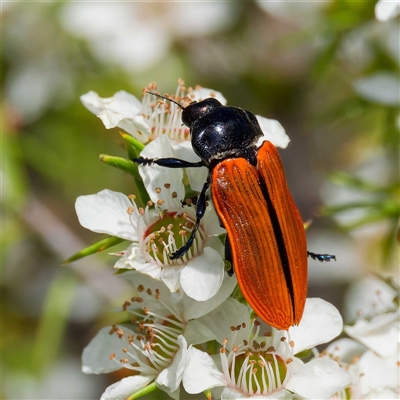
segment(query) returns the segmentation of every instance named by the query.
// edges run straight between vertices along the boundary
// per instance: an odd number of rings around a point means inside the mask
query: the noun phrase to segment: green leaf
[[[81,250],[70,257],[66,260],[61,263],[64,265],[85,257],[93,254],[101,252],[107,249],[125,241],[126,240],[116,237],[108,237],[98,241],[91,245]]]
[[[366,201],[357,201],[355,202],[350,202],[341,204],[334,206],[327,206],[322,208],[321,213],[324,215],[330,216],[340,212],[347,211],[351,209],[362,208],[373,208],[380,205],[377,203]]]
[[[136,392],[126,399],[128,400],[132,400],[137,399],[153,392],[157,389],[156,383],[154,382],[150,384]]]
[[[375,184],[354,176],[342,171],[336,171],[331,174],[329,178],[332,182],[342,186],[350,187],[352,188],[369,192],[380,192],[385,190],[381,187]]]
[[[71,271],[66,270],[59,270],[47,293],[39,323],[32,352],[32,365],[35,365],[37,372],[44,369],[54,362],[58,357],[63,345],[63,339],[71,309],[72,303],[75,297],[75,292],[78,279]]]

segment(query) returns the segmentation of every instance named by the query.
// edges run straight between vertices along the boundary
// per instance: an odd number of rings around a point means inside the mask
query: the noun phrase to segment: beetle
[[[305,229],[299,212],[288,189],[281,159],[275,146],[270,141],[264,141],[260,144],[263,133],[254,114],[242,108],[222,105],[217,99],[211,97],[198,102],[194,101],[185,107],[176,101],[160,94],[147,92],[176,104],[182,109],[182,123],[190,129],[192,148],[202,161],[191,162],[176,158],[137,158],[132,161],[145,166],[153,164],[170,168],[207,167],[209,173],[196,202],[196,220],[190,236],[185,244],[170,255],[170,259],[177,259],[183,256],[191,247],[206,209],[207,191],[211,188],[211,197],[222,226],[226,229],[225,258],[231,262],[232,267],[228,274],[235,272],[239,285],[244,297],[255,312],[264,321],[277,329],[288,330],[290,326],[300,324],[306,301],[308,275],[307,256],[324,262],[336,258],[332,255],[307,252]]]

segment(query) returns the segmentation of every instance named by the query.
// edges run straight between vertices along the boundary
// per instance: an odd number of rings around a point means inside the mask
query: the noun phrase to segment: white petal
[[[186,296],[184,299],[184,317],[187,322],[191,319],[199,318],[203,316],[217,307],[227,299],[235,288],[237,281],[235,277],[229,277],[226,273],[220,289],[216,295],[207,301],[199,302],[191,298]]]
[[[290,339],[294,341],[295,345],[293,349],[294,353],[295,354],[323,343],[329,342],[342,332],[343,324],[342,318],[338,310],[331,304],[319,298],[307,298],[304,313],[299,326],[290,327],[289,331]]]
[[[123,114],[127,117],[133,118],[140,113],[141,107],[141,102],[134,96],[124,91],[120,91],[116,93],[112,97],[108,98],[102,98],[96,93],[91,91],[81,96],[81,100],[84,106],[96,115],[102,111],[108,109],[114,111],[114,112]]]
[[[269,119],[256,115],[256,117],[264,134],[257,144],[258,148],[262,142],[267,140],[273,143],[277,147],[286,148],[290,141],[290,140],[285,131],[285,130],[278,120]]]
[[[212,202],[207,208],[206,212],[202,220],[202,225],[205,228],[207,235],[219,235],[227,232],[226,231],[226,230],[220,226],[220,221],[218,216],[213,205],[212,206]]]
[[[367,318],[375,315],[384,313],[392,308],[394,304],[394,300],[397,295],[397,291],[381,279],[371,274],[368,274],[354,282],[346,292],[345,297],[345,302],[344,319],[347,321],[355,321],[360,315]]]
[[[327,399],[337,392],[339,390],[350,384],[351,380],[350,374],[340,368],[337,362],[323,358],[319,358],[311,361],[304,365],[295,375],[291,376],[286,386],[287,389],[294,392],[300,396],[310,399]]]
[[[224,276],[224,262],[219,253],[215,250],[209,247],[206,247],[202,255],[196,257],[189,261],[187,265],[182,269],[180,277],[180,282],[183,289],[188,296],[199,301],[205,301],[216,295],[221,286]]]
[[[136,375],[125,378],[120,381],[113,384],[109,386],[101,396],[101,400],[117,400],[126,399],[134,393],[148,385],[152,381],[154,380],[154,376],[148,376]]]
[[[394,353],[398,350],[399,342],[399,335],[400,325],[398,319],[398,313],[396,312],[374,316],[370,322],[362,319],[358,320],[354,326],[345,326],[345,332],[350,336],[358,341],[381,356],[386,357]]]
[[[235,299],[229,297],[219,306],[204,316],[199,319],[201,323],[208,327],[215,336],[216,340],[220,343],[226,338],[231,336],[231,326],[238,326],[245,322],[246,327],[237,332],[235,338],[235,343],[228,342],[228,350],[231,343],[233,345],[241,342],[244,339],[248,339],[249,335],[250,321],[250,312],[249,308]]]
[[[205,243],[205,248],[211,248],[217,251],[223,260],[225,256],[225,247],[218,236],[211,236],[209,237],[208,237]]]
[[[207,178],[208,173],[208,169],[205,167],[198,168],[187,168],[186,171],[190,184],[191,188],[195,191],[201,191],[205,182]],[[195,153],[193,149],[190,141],[185,141],[174,146],[175,157],[192,162],[197,162],[201,160]]]
[[[156,380],[157,385],[161,385],[167,387],[169,393],[175,392],[178,388],[182,380],[183,375],[185,367],[187,353],[188,351],[187,347],[187,343],[185,339],[182,335],[178,335],[178,343],[180,347],[178,351],[175,355],[172,363],[169,367],[163,370],[159,375]]]
[[[153,297],[146,298],[146,305],[150,309],[155,312],[162,310],[162,313],[166,312],[166,306],[170,309],[178,309],[177,313],[180,314],[183,308],[181,305],[179,308],[179,303],[181,303],[184,291],[171,294],[170,291],[164,283],[151,278],[151,277],[135,271],[128,271],[118,275],[119,277],[124,278],[131,282],[135,289],[135,293],[132,295],[141,296],[137,289],[140,284],[145,288],[149,288],[154,294],[157,290],[160,295],[161,302]]]
[[[184,267],[180,266],[169,266],[162,268],[161,274],[161,278],[162,280],[170,290],[172,293],[177,291],[179,289],[180,285],[180,280],[181,272]]]
[[[358,357],[362,354],[367,350],[365,346],[356,341],[352,339],[346,338],[342,338],[332,343],[326,348],[326,352],[328,355],[332,354],[332,358],[337,358],[342,362],[349,363],[353,362],[354,358]]]
[[[138,240],[137,236],[137,232],[135,232],[130,219],[137,217],[137,211],[131,214],[127,212],[128,208],[132,207],[132,204],[124,194],[108,190],[104,190],[96,194],[92,195],[81,196],[77,198],[75,206],[79,221],[82,226],[95,232],[108,234],[132,241]]]
[[[400,14],[400,2],[397,0],[380,0],[375,6],[375,13],[376,19],[383,22],[395,17]]]
[[[183,176],[183,169],[179,168],[168,168],[155,165],[151,165],[149,166],[140,166],[139,171],[147,191],[152,201],[156,203],[160,199],[164,200],[165,203],[163,208],[167,208],[170,201],[172,192],[176,192],[178,201],[184,198],[184,186],[182,182]],[[147,158],[157,158],[176,157],[170,141],[167,136],[160,136],[149,143],[141,153],[141,156]],[[167,182],[171,185],[168,193],[164,186]],[[157,193],[156,188],[161,188],[161,192]]]
[[[147,262],[141,263],[143,262],[138,262],[135,260],[130,260],[126,263],[125,268],[132,268],[141,273],[144,274],[148,275],[154,279],[158,281],[162,280],[161,279],[162,269],[156,264]]]
[[[397,75],[393,73],[382,71],[378,71],[366,77],[356,80],[353,84],[354,89],[362,98],[380,104],[391,106],[397,106],[400,102],[399,90],[400,88],[400,81]]]
[[[188,344],[193,345],[205,343],[216,338],[214,335],[209,328],[208,328],[198,320],[192,320],[188,322],[188,323],[185,329],[184,334]]]
[[[161,267],[154,263],[149,262],[143,258],[143,254],[141,252],[141,247],[136,243],[132,243],[124,253],[124,255],[118,260],[114,266],[114,268],[121,269],[134,269],[140,272],[140,273],[148,275],[155,279],[159,281],[161,280]]]
[[[191,346],[189,346],[186,361],[186,366],[183,375],[183,385],[187,393],[192,394],[200,393],[207,389],[210,389],[216,386],[224,386],[224,376],[215,365],[210,355]]]
[[[120,364],[110,359],[110,354],[115,353],[116,355],[115,359],[118,360],[127,356],[122,350],[126,347],[126,342],[121,339],[115,334],[109,335],[110,327],[105,327],[100,330],[83,351],[82,358],[82,371],[87,374],[98,374],[112,372],[121,368]],[[135,333],[124,326],[123,328],[124,332],[127,332],[127,335]]]
[[[398,370],[399,368],[397,364],[398,360],[398,356],[397,352],[390,357],[386,358],[382,358],[378,356],[371,351],[368,351],[362,355],[357,364],[360,377],[359,382],[361,393],[364,396],[371,391],[385,388],[398,390],[399,380]]]
[[[135,137],[142,142],[147,142],[150,131],[149,127],[140,113],[141,111],[141,102],[134,96],[124,91],[119,91],[109,98],[102,98],[96,93],[91,91],[81,97],[81,100],[85,107],[100,118],[107,129],[110,129],[118,126]]]

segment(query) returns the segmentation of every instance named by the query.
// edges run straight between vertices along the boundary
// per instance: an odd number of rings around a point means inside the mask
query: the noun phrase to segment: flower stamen
[[[229,340],[223,340],[223,346],[220,351],[222,370],[230,387],[243,393],[250,396],[255,395],[267,395],[282,386],[288,375],[288,365],[292,360],[293,353],[286,336],[279,336],[274,338],[273,335],[262,335],[263,341],[260,342],[258,338],[260,333],[260,323],[253,321],[251,327],[248,340],[245,339],[239,344],[231,346],[231,350],[228,352],[226,347]],[[246,324],[231,326],[232,340],[235,340],[239,330],[246,328]]]

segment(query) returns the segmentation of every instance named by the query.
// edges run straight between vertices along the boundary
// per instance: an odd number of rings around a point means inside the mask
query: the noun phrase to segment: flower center
[[[237,385],[243,389],[247,387],[246,392],[256,394],[264,394],[269,393],[278,388],[282,385],[286,377],[287,368],[284,360],[280,356],[268,351],[262,351],[260,352],[252,352],[242,353],[234,357],[233,368],[234,379],[237,383]]]
[[[291,349],[291,342],[288,343],[287,339],[280,331],[266,332],[260,337],[260,323],[253,320],[251,328],[248,334],[248,339],[239,344],[233,346],[229,352],[226,347],[229,339],[224,339],[223,346],[220,350],[222,369],[230,387],[247,395],[252,396],[268,395],[274,391],[282,387],[290,375],[291,367],[288,366],[293,360],[293,353]],[[238,331],[246,328],[246,324],[244,323],[235,327],[231,326],[232,336],[234,342]],[[258,337],[263,341],[257,341]]]
[[[171,260],[169,256],[178,249],[185,244],[190,237],[194,224],[194,220],[188,216],[188,212],[179,213],[165,211],[159,214],[159,219],[148,227],[144,234],[143,246],[145,246],[145,250],[153,262],[162,267],[170,265],[180,265],[199,254],[203,248],[206,235],[201,225],[196,233],[193,244],[189,249],[187,253],[177,260]]]
[[[177,105],[170,101],[157,98],[147,92],[147,90],[153,92],[157,89],[157,85],[153,83],[143,90],[142,113],[151,130],[150,137],[151,140],[161,135],[165,134],[172,140],[181,142],[189,139],[190,129],[182,125],[181,118],[182,109]],[[176,101],[179,103],[186,97],[186,89],[182,80],[180,80],[175,96],[173,95],[168,97]]]
[[[126,346],[122,351],[127,356],[119,360],[116,359],[114,352],[110,357],[124,367],[142,374],[154,374],[156,370],[159,372],[171,365],[174,358],[180,347],[178,338],[183,332],[185,323],[180,316],[161,299],[160,290],[147,288],[140,284],[137,289],[139,295],[133,297],[122,305],[122,309],[129,312],[133,317],[130,322],[136,327],[127,334],[122,326],[118,326],[114,325],[110,331],[110,334],[117,334],[119,338],[123,341]],[[160,304],[154,308],[159,310],[159,312],[154,312],[148,307],[140,305],[148,303],[152,309],[155,305],[154,301]]]

